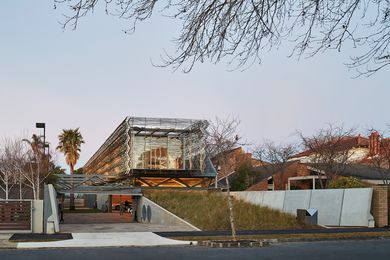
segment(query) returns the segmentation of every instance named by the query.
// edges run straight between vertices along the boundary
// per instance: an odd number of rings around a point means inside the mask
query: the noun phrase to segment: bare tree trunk
[[[35,184],[36,183],[32,182],[32,186],[33,196],[34,200],[36,200],[36,193]]]
[[[237,239],[236,235],[236,231],[234,219],[233,205],[231,196],[230,195],[230,187],[228,177],[226,177],[227,191],[228,206],[229,210],[229,216],[231,228],[232,236],[233,240],[236,241]]]
[[[322,173],[318,173],[319,181],[321,190],[322,189],[324,189],[323,180],[321,174]]]
[[[8,200],[9,198],[9,191],[8,180],[6,180],[5,185],[5,199]]]
[[[22,200],[22,180],[20,175],[19,182],[19,199]]]
[[[41,166],[40,168],[41,164],[41,158],[39,158],[39,163],[37,163],[37,174],[36,183],[37,181],[36,186],[36,194],[37,198],[35,199],[39,200],[40,198],[40,174]]]
[[[36,199],[39,200],[40,198],[40,190],[39,179],[37,179],[36,190],[36,197],[37,195]]]

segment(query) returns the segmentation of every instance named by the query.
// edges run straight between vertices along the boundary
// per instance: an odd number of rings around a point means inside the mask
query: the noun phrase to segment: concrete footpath
[[[73,239],[47,242],[21,242],[17,243],[16,248],[20,249],[35,248],[69,248],[92,247],[111,247],[134,246],[144,247],[149,246],[166,246],[191,245],[191,241],[180,241],[162,237],[150,232],[115,232],[113,233],[72,233]]]
[[[4,248],[5,249],[16,248],[16,243],[10,242],[9,239],[12,235],[13,234],[0,234],[0,249]]]

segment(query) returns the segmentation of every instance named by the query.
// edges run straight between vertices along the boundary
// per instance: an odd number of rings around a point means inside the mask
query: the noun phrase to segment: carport
[[[60,232],[78,233],[127,232],[152,232],[197,230],[193,226],[157,205],[153,206],[153,202],[144,198],[141,189],[130,186],[127,176],[119,175],[114,176],[106,175],[80,175],[58,175],[56,190],[58,194],[77,194],[75,204],[76,208],[76,212],[67,211],[68,215],[64,214],[64,221],[59,228]],[[132,213],[128,212],[122,215],[111,208],[104,212],[100,209],[105,203],[112,206],[113,196],[121,197],[128,196],[132,197]],[[82,208],[88,210],[95,209],[84,214]]]
[[[128,223],[135,222],[137,212],[136,212],[138,196],[142,196],[141,189],[122,184],[123,179],[118,178],[118,176],[100,175],[83,175],[58,175],[56,187],[57,193],[62,194],[58,202],[63,204],[64,214],[64,221],[61,226],[69,224],[98,224]],[[75,201],[76,211],[68,211],[69,200],[67,196],[72,193],[75,194]],[[113,202],[115,202],[114,206],[122,203],[123,207],[126,201],[126,211],[124,207],[121,213],[118,208],[113,207]]]

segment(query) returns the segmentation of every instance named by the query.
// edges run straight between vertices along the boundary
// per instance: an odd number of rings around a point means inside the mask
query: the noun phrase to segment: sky
[[[263,53],[262,64],[256,64],[245,70],[231,71],[226,63],[212,64],[208,62],[200,63],[188,74],[168,68],[155,67],[152,63],[159,63],[164,50],[174,51],[172,40],[179,32],[178,24],[168,18],[159,16],[158,11],[152,19],[139,24],[135,33],[130,35],[123,33],[126,23],[104,13],[100,8],[93,15],[81,20],[77,30],[63,29],[59,23],[63,18],[64,8],[54,9],[52,1],[19,1],[5,1],[0,9],[0,138],[30,137],[33,133],[42,134],[41,130],[35,128],[35,122],[45,122],[47,140],[53,149],[58,143],[58,136],[62,129],[79,128],[85,140],[77,167],[81,167],[93,154],[126,116],[169,117],[204,119],[223,118],[232,115],[240,119],[240,134],[252,144],[268,140],[287,143],[298,129],[308,136],[327,123],[343,124],[347,127],[358,127],[363,134],[370,127],[384,129],[390,121],[387,113],[390,109],[390,89],[386,77],[390,70],[386,68],[370,77],[352,78],[355,74],[344,66],[353,50],[328,52],[309,59],[287,58],[291,48],[283,46],[277,50]],[[57,153],[56,160],[62,167],[67,168],[62,155]]]

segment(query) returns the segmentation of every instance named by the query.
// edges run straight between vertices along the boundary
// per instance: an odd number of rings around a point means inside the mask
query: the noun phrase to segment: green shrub
[[[327,183],[327,188],[329,189],[333,189],[352,188],[362,188],[367,187],[367,185],[359,179],[352,177],[350,177],[338,176],[336,179],[332,180]]]
[[[247,163],[243,163],[238,169],[236,175],[232,178],[231,185],[231,190],[234,191],[243,191],[245,190],[255,183],[256,174],[255,173],[251,165]]]

